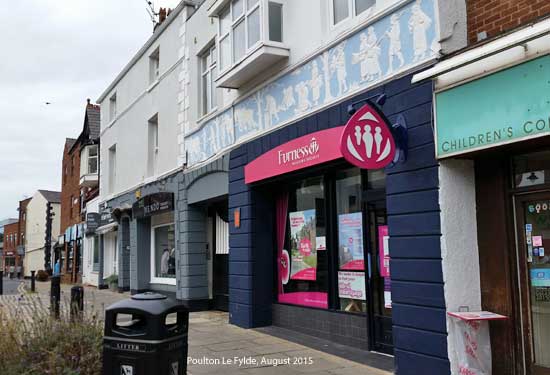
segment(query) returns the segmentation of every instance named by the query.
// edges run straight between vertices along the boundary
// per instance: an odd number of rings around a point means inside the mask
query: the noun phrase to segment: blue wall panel
[[[438,195],[438,164],[434,155],[432,112],[432,83],[410,86],[411,76],[406,76],[315,114],[240,147],[231,153],[229,178],[230,236],[230,322],[243,327],[254,327],[271,324],[271,302],[273,298],[273,198],[262,196],[244,182],[244,165],[270,149],[297,137],[320,130],[345,124],[348,118],[347,106],[350,102],[384,91],[388,97],[382,111],[393,121],[400,114],[404,115],[409,129],[409,153],[407,161],[387,169],[387,200],[391,263],[395,357],[397,374],[445,375],[450,373],[447,356],[445,314],[440,244],[440,227]],[[236,229],[233,224],[233,208],[241,207],[242,228]]]

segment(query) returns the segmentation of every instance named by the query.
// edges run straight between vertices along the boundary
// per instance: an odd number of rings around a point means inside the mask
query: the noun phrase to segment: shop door
[[[214,248],[213,271],[213,292],[214,308],[223,311],[228,311],[229,294],[228,279],[229,238],[228,234],[229,230],[228,223],[225,221],[216,213],[214,216]]]
[[[521,326],[517,328],[523,338],[525,366],[529,375],[550,375],[550,193],[536,193],[516,198],[517,218],[518,259],[519,291],[520,296]]]

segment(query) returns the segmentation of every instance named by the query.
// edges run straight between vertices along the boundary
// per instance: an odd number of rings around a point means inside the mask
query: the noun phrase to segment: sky
[[[0,0],[0,34],[2,38],[2,51],[0,55],[0,220],[9,217],[17,217],[18,201],[31,196],[39,189],[60,191],[61,185],[62,156],[65,138],[76,138],[82,129],[86,99],[90,98],[94,102],[152,34],[153,25],[146,11],[147,5],[145,0],[22,0],[12,1]],[[175,8],[180,0],[155,0],[153,6]]]

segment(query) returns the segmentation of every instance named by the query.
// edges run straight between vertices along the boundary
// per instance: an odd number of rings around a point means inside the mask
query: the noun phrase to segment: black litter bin
[[[188,344],[188,309],[174,300],[160,294],[148,293],[134,295],[131,299],[121,301],[108,307],[105,314],[105,327],[103,343],[103,375],[186,375]]]

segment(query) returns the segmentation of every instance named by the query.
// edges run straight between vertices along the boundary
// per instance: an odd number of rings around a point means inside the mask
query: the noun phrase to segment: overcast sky
[[[0,220],[9,217],[17,217],[18,201],[32,195],[37,189],[60,190],[63,146],[66,137],[77,138],[82,128],[86,99],[90,98],[95,101],[152,33],[152,24],[146,10],[146,0],[24,0],[10,1],[0,0],[0,34],[2,38],[2,49],[0,61]],[[156,9],[161,6],[174,8],[180,0],[155,0]]]

